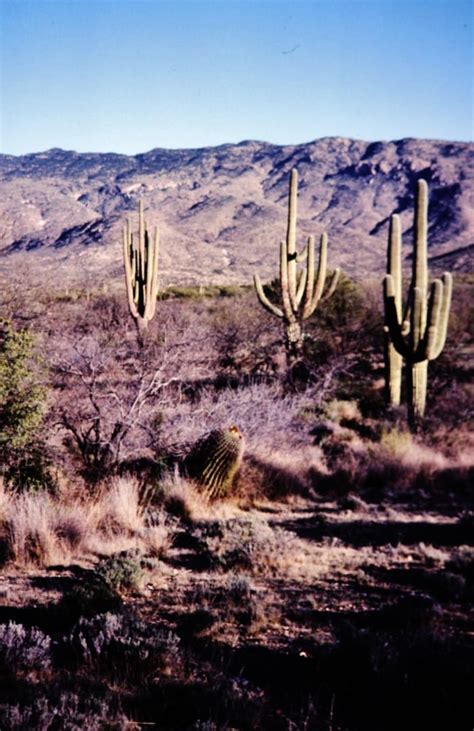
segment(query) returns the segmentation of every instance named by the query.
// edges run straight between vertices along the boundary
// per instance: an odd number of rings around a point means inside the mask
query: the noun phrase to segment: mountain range
[[[295,167],[299,174],[297,241],[302,249],[308,235],[327,231],[329,239],[329,266],[338,266],[355,278],[370,277],[384,272],[389,218],[394,211],[401,215],[405,261],[408,267],[412,251],[414,199],[417,178],[423,177],[429,182],[429,253],[431,270],[471,270],[474,259],[474,219],[472,205],[474,170],[474,147],[471,143],[412,139],[384,142],[369,142],[331,136],[305,144],[281,146],[255,141],[196,149],[169,150],[160,148],[132,156],[110,153],[80,153],[58,149],[18,156],[0,155],[0,272],[9,278],[14,272],[39,282],[48,281],[50,287],[61,287],[70,282],[81,284],[106,282],[122,276],[122,228],[128,216],[137,225],[138,200],[143,200],[148,227],[158,226],[161,240],[160,275],[162,285],[249,283],[256,270],[267,281],[276,275],[278,268],[278,243],[285,236],[289,173]]]

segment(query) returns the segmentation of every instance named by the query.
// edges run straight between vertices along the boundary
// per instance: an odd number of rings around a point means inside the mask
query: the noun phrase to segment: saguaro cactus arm
[[[159,244],[159,237],[158,230],[155,226],[153,246],[148,239],[148,232],[146,235],[147,253],[146,268],[147,277],[146,282],[146,290],[147,294],[144,314],[144,318],[149,321],[154,317],[156,309],[156,305],[159,286],[158,281],[158,266]]]
[[[280,318],[284,318],[284,314],[282,310],[272,303],[270,302],[265,293],[261,281],[259,274],[254,274],[254,283],[257,295],[259,300],[263,307],[273,314]]]
[[[443,285],[442,295],[442,299],[439,318],[439,322],[437,330],[437,337],[433,347],[430,359],[432,360],[437,358],[441,353],[445,345],[447,334],[448,323],[452,296],[452,283],[453,281],[451,273],[446,272],[441,276],[441,281]]]
[[[336,289],[338,284],[341,272],[340,268],[335,268],[332,273],[330,282],[329,286],[327,290],[323,295],[320,301],[325,301],[330,298]]]
[[[396,288],[393,275],[385,275],[384,282],[384,295],[385,317],[385,324],[391,339],[393,345],[399,354],[403,357],[408,358],[409,354],[408,344],[402,334],[402,324],[399,319],[399,309],[397,308],[396,293]]]

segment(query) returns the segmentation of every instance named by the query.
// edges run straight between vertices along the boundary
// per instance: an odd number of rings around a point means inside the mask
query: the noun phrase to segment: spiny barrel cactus
[[[415,217],[415,234],[412,279],[409,288],[406,312],[402,314],[401,294],[402,288],[401,263],[401,236],[398,216],[392,216],[389,244],[389,270],[384,281],[385,327],[391,346],[406,361],[406,383],[408,407],[408,415],[411,426],[415,427],[424,414],[426,403],[428,361],[433,360],[439,356],[443,350],[446,338],[452,291],[452,275],[445,272],[441,278],[433,281],[428,295],[427,235],[428,223],[428,187],[426,181],[419,180],[417,186]],[[390,358],[390,349],[387,349],[388,364],[386,369],[388,381],[387,392],[399,393],[399,373]],[[390,378],[395,379],[390,384]]]
[[[185,464],[188,475],[202,486],[204,494],[209,498],[222,497],[227,492],[240,465],[244,446],[243,437],[237,426],[231,426],[230,428],[214,430],[203,436],[194,446],[186,459]]]
[[[139,224],[138,237],[134,237],[131,228],[131,223],[129,218],[123,232],[123,252],[127,293],[130,312],[135,319],[140,333],[145,330],[155,313],[158,290],[158,261],[159,241],[158,232],[156,228],[153,239],[148,232],[144,218],[143,201],[139,202]]]
[[[286,241],[280,242],[280,281],[282,304],[278,306],[270,302],[264,291],[259,275],[254,275],[254,284],[259,301],[267,311],[282,319],[286,326],[286,340],[287,352],[290,359],[300,358],[302,352],[303,336],[303,322],[313,314],[321,300],[329,298],[336,288],[340,269],[335,269],[327,293],[322,297],[327,275],[327,234],[323,233],[320,240],[319,257],[317,272],[315,270],[315,243],[314,236],[309,236],[305,250],[298,255],[296,251],[297,191],[298,180],[297,171],[293,168],[290,177],[287,231]],[[298,275],[297,264],[306,260],[306,266]]]

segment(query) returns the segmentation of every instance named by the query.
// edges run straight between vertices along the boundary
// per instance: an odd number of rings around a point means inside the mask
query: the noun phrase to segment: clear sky
[[[472,140],[473,112],[472,4],[463,0],[205,0],[1,0],[1,152],[19,154],[56,147],[81,151],[113,151],[133,154],[157,147],[196,147],[255,139],[281,144],[303,143],[324,136],[347,136],[370,140],[398,139],[405,136],[457,140]]]

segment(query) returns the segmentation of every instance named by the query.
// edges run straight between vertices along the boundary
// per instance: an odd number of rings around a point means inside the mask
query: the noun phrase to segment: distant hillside
[[[404,231],[405,257],[411,254],[414,188],[418,177],[430,181],[430,225],[429,248],[433,266],[472,270],[474,255],[474,220],[472,209],[474,146],[467,143],[408,139],[390,142],[367,142],[342,138],[326,138],[295,146],[279,146],[253,141],[210,148],[182,150],[157,149],[135,156],[112,154],[81,154],[57,149],[21,156],[0,155],[0,269],[5,273],[22,266],[39,278],[57,272],[56,284],[121,276],[121,228],[127,216],[135,218],[139,198],[143,199],[149,224],[160,226],[162,246],[161,263],[162,284],[249,282],[256,270],[266,279],[275,275],[278,265],[278,242],[285,235],[288,176],[294,166],[300,174],[298,239],[302,246],[308,233],[329,232],[329,265],[337,265],[358,278],[384,270],[388,220],[392,211],[400,213]]]

